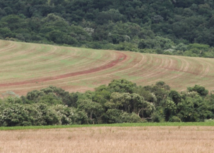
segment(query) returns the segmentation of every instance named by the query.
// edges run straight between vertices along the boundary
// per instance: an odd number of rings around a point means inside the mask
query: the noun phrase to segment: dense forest
[[[138,86],[134,83],[123,79],[118,80],[114,80],[107,85],[102,85],[96,88],[95,91],[87,91],[84,93],[69,93],[60,88],[54,87],[49,87],[44,89],[28,92],[26,96],[19,97],[12,92],[5,94],[5,98],[0,100],[0,126],[15,126],[38,125],[57,125],[80,124],[90,124],[113,123],[118,123],[155,122],[161,122],[165,121],[170,122],[180,122],[213,121],[214,113],[214,94],[208,92],[204,87],[197,85],[193,87],[188,87],[187,91],[179,92],[170,89],[168,85],[163,82],[158,82],[154,85],[148,86]]]
[[[195,56],[202,57],[214,57],[214,0],[0,0],[0,39],[29,42],[65,45],[89,48],[101,49],[124,50],[146,53],[153,53],[173,55]],[[93,91],[70,93],[53,86],[44,89],[28,92],[26,96],[18,96],[12,92],[5,93],[4,98],[0,100],[0,126],[50,125],[83,124],[118,123],[131,122],[188,122],[205,121],[214,118],[214,94],[207,91],[204,87],[196,85],[192,87],[187,88],[187,91],[180,92],[173,90],[163,82],[158,82],[154,85],[142,87],[123,79],[118,80],[114,80],[107,85],[102,85],[98,87]]]
[[[57,44],[100,49],[107,49],[126,50],[140,52],[191,56],[210,57],[214,57],[214,26],[214,0],[137,0],[52,0],[0,0],[0,39],[4,39],[29,42]]]

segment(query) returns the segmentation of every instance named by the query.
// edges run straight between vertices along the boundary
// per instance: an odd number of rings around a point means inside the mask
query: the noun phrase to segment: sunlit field
[[[96,87],[102,84],[107,84],[114,79],[118,79],[123,78],[143,86],[153,84],[159,81],[164,81],[172,88],[178,90],[186,90],[187,87],[192,86],[196,84],[204,86],[211,91],[214,89],[212,82],[214,81],[214,60],[207,58],[199,58],[151,54],[147,54],[125,51],[110,51],[68,47],[51,45],[27,43],[7,41],[0,40],[0,94],[4,95],[5,92],[12,91],[20,95],[23,95],[30,91],[47,87],[51,85],[59,87],[71,92],[83,92],[87,90],[92,90]]]
[[[146,126],[144,127],[89,127],[75,128],[53,129],[22,130],[0,131],[0,152],[9,153],[9,152],[24,153],[61,153],[68,153],[72,152],[77,153],[86,153],[84,152],[93,153],[119,153],[117,152],[126,153],[134,153],[138,152],[153,153],[182,153],[186,152],[191,153],[212,153],[214,149],[214,126],[161,126],[157,127],[153,126]]]

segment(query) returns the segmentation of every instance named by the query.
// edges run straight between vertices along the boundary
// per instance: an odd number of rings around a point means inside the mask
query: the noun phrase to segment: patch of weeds
[[[73,136],[68,136],[67,140],[68,138],[70,140],[72,137]]]
[[[24,138],[24,136],[25,135],[21,134],[16,137],[19,141],[20,140]]]

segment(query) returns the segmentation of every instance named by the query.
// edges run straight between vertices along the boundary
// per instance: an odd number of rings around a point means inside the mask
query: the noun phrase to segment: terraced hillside
[[[195,58],[179,56],[173,56],[150,54],[143,54],[131,52],[95,50],[79,48],[65,47],[51,45],[24,43],[0,40],[0,95],[8,91],[13,91],[20,95],[24,94],[34,89],[40,89],[51,85],[59,87],[69,91],[78,91],[82,92],[88,90],[92,90],[99,85],[108,83],[113,79],[123,78],[134,82],[140,85],[146,85],[153,84],[158,81],[164,81],[173,88],[179,90],[184,90],[189,86],[197,84],[204,86],[210,90],[214,90],[214,59],[202,58]]]

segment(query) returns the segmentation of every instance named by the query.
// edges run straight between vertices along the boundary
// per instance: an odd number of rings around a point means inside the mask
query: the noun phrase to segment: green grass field
[[[214,126],[214,122],[164,122],[162,123],[129,123],[111,124],[98,124],[90,125],[62,125],[56,126],[58,125],[52,126],[25,126],[7,127],[0,127],[0,130],[24,130],[41,129],[56,129],[61,128],[59,129],[66,128],[75,128],[92,127],[143,127],[152,126],[150,127],[157,126]]]
[[[214,90],[212,83],[214,80],[214,60],[207,58],[198,58],[179,56],[175,56],[151,54],[143,54],[134,52],[95,50],[91,49],[68,47],[51,45],[27,43],[8,41],[0,40],[0,95],[8,91],[13,91],[19,95],[23,95],[30,91],[47,87],[50,85],[60,87],[70,92],[83,92],[87,90],[92,90],[96,87],[103,84],[107,84],[114,79],[118,79],[123,78],[143,86],[154,84],[158,81],[163,81],[170,85],[172,89],[180,90],[186,90],[187,87],[193,86],[196,84],[204,86],[210,91]]]

